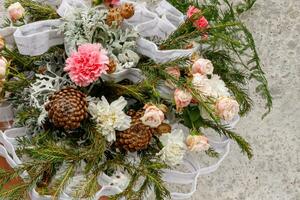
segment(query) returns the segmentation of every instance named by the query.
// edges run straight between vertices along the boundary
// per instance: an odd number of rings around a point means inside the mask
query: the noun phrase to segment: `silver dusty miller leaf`
[[[78,10],[73,13],[74,15],[71,21],[66,20],[64,24],[59,29],[64,33],[65,39],[65,45],[67,54],[69,54],[77,49],[78,46],[85,43],[101,43],[103,47],[107,49],[109,56],[114,59],[117,63],[117,72],[125,68],[130,68],[136,66],[140,58],[136,51],[137,46],[136,41],[139,37],[138,33],[134,30],[110,27],[106,23],[106,19],[108,12],[108,10],[91,8],[91,9],[82,10]]]

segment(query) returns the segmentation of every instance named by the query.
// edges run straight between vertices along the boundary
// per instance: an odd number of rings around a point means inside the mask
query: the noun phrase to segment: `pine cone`
[[[87,110],[87,106],[86,95],[79,91],[73,88],[68,87],[56,92],[49,98],[50,102],[45,106],[46,111],[48,111],[48,116],[50,121],[58,128],[63,128],[66,130],[72,130],[80,127],[80,123],[88,117]]]
[[[127,114],[132,117],[132,121],[131,126],[130,128],[124,131],[118,131],[116,135],[117,136],[116,145],[119,148],[124,149],[128,151],[133,152],[140,150],[146,149],[151,140],[152,136],[154,132],[154,129],[150,128],[150,127],[143,124],[140,119],[143,115],[144,113],[143,109],[137,112],[130,110]]]
[[[122,5],[120,9],[121,9],[121,13],[120,11],[122,17],[125,19],[129,19],[130,18],[134,15],[135,11],[134,7],[132,3],[126,3]]]
[[[110,27],[113,23],[114,22],[116,22],[117,25],[120,25],[122,23],[123,19],[122,14],[121,16],[120,9],[118,8],[111,8],[108,13],[107,16],[106,21],[106,25],[107,23]]]

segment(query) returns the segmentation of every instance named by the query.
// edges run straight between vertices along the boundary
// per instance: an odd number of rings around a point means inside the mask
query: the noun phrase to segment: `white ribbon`
[[[77,0],[62,0],[62,2],[57,10],[57,13],[63,18],[67,17],[71,15],[72,15],[72,13],[78,9],[82,9],[89,8],[91,5],[91,1]]]
[[[6,46],[10,49],[13,49],[15,46],[15,42],[14,37],[13,35],[17,28],[18,27],[5,27],[7,28],[0,29],[0,35],[4,38]]]
[[[192,49],[183,50],[179,49],[173,50],[159,50],[157,46],[157,45],[150,41],[143,38],[139,38],[137,42],[137,48],[139,53],[148,57],[154,60],[155,62],[160,63],[165,63],[170,61],[175,60],[182,57],[187,57],[189,56],[199,48],[197,47],[196,47]]]
[[[136,84],[143,80],[144,78],[144,77],[140,69],[134,68],[130,68],[128,69],[124,69],[118,72],[117,72],[110,74],[104,74],[100,77],[105,81],[109,81],[120,82],[123,80],[127,79],[131,81]]]
[[[50,20],[40,21],[28,24],[20,27],[16,30],[14,34],[14,38],[18,48],[19,52],[24,55],[35,56],[40,55],[48,51],[52,47],[63,43],[63,34],[59,33],[58,28],[62,23],[62,21],[58,19],[59,20]]]
[[[14,112],[13,114],[12,106],[6,102],[2,103],[0,103],[0,122],[8,122],[13,121],[14,117]]]

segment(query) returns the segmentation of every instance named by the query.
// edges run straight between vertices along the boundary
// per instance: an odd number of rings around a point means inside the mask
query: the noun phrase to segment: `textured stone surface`
[[[209,175],[200,177],[197,193],[194,195],[193,200],[203,199],[210,200],[299,200],[300,198],[300,125],[300,61],[299,57],[300,53],[300,11],[300,1],[296,0],[258,0],[252,10],[242,16],[242,20],[246,23],[254,35],[257,45],[258,51],[261,57],[274,100],[274,104],[272,112],[263,120],[260,118],[264,110],[263,101],[252,91],[252,96],[256,105],[251,113],[245,118],[241,120],[236,129],[242,135],[251,143],[255,154],[252,160],[248,161],[246,157],[241,155],[238,147],[234,143],[233,149],[221,167],[216,172]],[[254,90],[254,85],[252,82],[249,87]]]
[[[300,200],[300,194],[300,114],[300,42],[300,0],[257,0],[257,2],[251,11],[242,16],[242,19],[248,26],[253,33],[257,44],[258,51],[261,56],[264,67],[274,99],[274,104],[273,111],[262,122],[261,117],[264,111],[264,102],[253,92],[255,84],[251,83],[250,87],[255,106],[252,112],[245,118],[243,118],[237,127],[237,131],[247,139],[252,145],[255,154],[254,158],[250,161],[244,156],[242,156],[238,147],[233,143],[231,152],[220,168],[214,173],[199,178],[199,183],[197,192],[192,199],[197,200],[203,199],[208,200]]]

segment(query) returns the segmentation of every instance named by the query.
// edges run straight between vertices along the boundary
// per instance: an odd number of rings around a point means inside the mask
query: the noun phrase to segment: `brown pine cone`
[[[123,19],[122,14],[121,16],[120,9],[118,8],[111,8],[108,13],[107,16],[106,20],[106,24],[110,26],[114,23],[112,22],[117,22],[115,23],[119,26],[122,23]]]
[[[134,7],[132,3],[126,3],[122,5],[120,9],[121,11],[120,10],[121,15],[124,19],[128,19],[132,17],[134,15],[135,11]]]
[[[66,130],[72,130],[80,127],[80,123],[88,117],[87,110],[87,102],[85,94],[73,88],[69,87],[56,92],[49,98],[50,102],[44,106],[48,114],[49,120],[58,128],[63,128]]]
[[[116,146],[119,148],[124,149],[128,151],[133,152],[140,150],[146,149],[151,140],[152,136],[154,132],[154,129],[150,128],[150,127],[143,124],[140,119],[143,115],[145,111],[141,110],[136,112],[132,110],[128,110],[127,114],[132,117],[132,121],[131,126],[130,128],[124,131],[118,131],[116,134],[117,138],[116,142]]]

